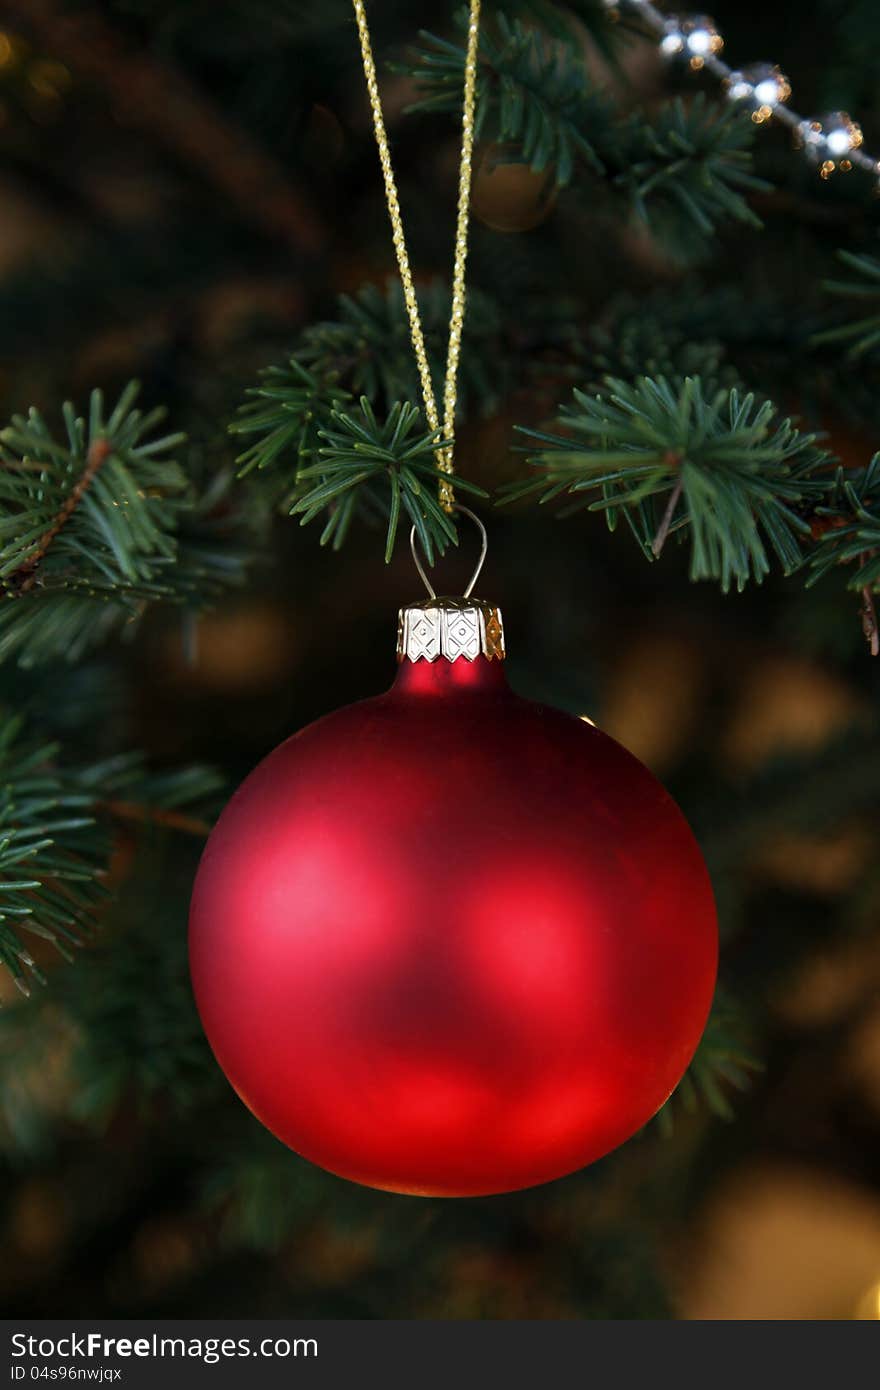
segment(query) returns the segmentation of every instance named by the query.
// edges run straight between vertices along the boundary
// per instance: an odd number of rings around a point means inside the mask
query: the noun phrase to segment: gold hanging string
[[[459,363],[466,302],[465,272],[467,255],[480,13],[481,0],[470,0],[468,36],[465,62],[461,150],[449,338],[444,388],[442,434],[449,439],[453,437]],[[440,424],[406,243],[363,0],[353,0],[365,75],[382,172],[393,240],[421,385],[426,417],[430,430],[440,430]],[[439,501],[447,514],[454,509],[453,483],[445,478],[439,482]],[[454,472],[452,447],[437,450],[438,467],[451,478]]]

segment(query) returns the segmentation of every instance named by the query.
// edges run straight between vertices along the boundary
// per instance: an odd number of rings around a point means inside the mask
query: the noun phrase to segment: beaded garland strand
[[[880,192],[880,161],[862,150],[864,135],[860,126],[848,113],[841,111],[824,114],[820,117],[802,117],[787,106],[791,91],[790,81],[777,65],[759,62],[734,71],[719,56],[724,47],[724,40],[714,21],[707,15],[684,16],[663,14],[650,0],[602,0],[611,16],[629,16],[640,18],[657,37],[661,54],[670,61],[686,61],[693,70],[706,69],[721,81],[730,100],[750,108],[754,123],[763,124],[774,118],[791,130],[797,145],[825,180],[836,171],[847,172],[856,166],[874,175],[876,191]]]

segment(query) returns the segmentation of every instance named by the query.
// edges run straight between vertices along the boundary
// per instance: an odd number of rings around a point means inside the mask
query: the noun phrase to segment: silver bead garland
[[[764,124],[774,119],[791,130],[795,145],[826,180],[835,171],[846,172],[856,167],[871,173],[880,193],[880,162],[862,149],[863,135],[860,125],[847,113],[839,111],[813,118],[800,116],[786,105],[792,90],[789,81],[779,67],[769,63],[755,63],[738,70],[731,69],[720,56],[724,41],[714,21],[707,15],[664,14],[649,0],[603,0],[604,6],[612,16],[631,15],[639,17],[657,37],[659,50],[667,61],[685,63],[695,70],[707,70],[722,83],[728,99],[748,110],[755,124]]]

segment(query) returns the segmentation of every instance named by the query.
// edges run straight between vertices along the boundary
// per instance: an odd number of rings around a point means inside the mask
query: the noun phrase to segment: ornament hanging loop
[[[488,551],[488,538],[485,526],[477,515],[467,507],[457,504],[453,507],[455,512],[472,520],[480,533],[481,545],[479,557],[471,578],[463,593],[465,600],[470,598],[482,571]],[[417,538],[416,526],[412,526],[410,534],[410,547],[415,565],[431,600],[438,598],[436,592],[421,561],[416,544]]]

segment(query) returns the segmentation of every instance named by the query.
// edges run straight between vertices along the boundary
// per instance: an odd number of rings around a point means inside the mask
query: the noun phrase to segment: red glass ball
[[[613,740],[581,720],[519,698],[508,687],[501,662],[404,662],[390,691],[322,718],[286,741],[263,761],[235,794],[210,837],[197,875],[190,924],[191,969],[198,1007],[215,1056],[240,1097],[269,1129],[298,1153],[337,1174],[374,1187],[411,1194],[463,1196],[514,1190],[560,1177],[602,1156],[643,1126],[671,1094],[697,1046],[710,1007],[717,962],[716,917],[709,878],[697,844],[675,803],[647,769]]]

